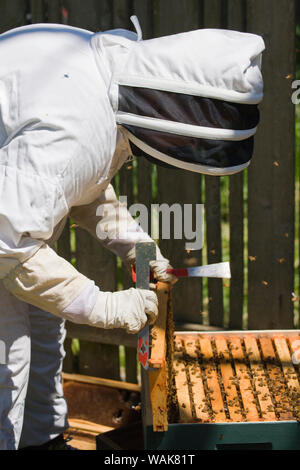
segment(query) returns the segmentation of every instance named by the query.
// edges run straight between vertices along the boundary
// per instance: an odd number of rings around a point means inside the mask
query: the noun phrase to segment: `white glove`
[[[174,284],[178,281],[177,277],[172,274],[166,273],[167,269],[172,269],[172,267],[169,262],[169,260],[163,257],[160,251],[157,246],[157,259],[149,263],[155,278],[159,281]]]
[[[138,333],[146,324],[148,320],[150,324],[155,323],[158,313],[158,302],[156,294],[149,290],[129,288],[131,289],[112,293],[110,292],[99,292],[95,305],[88,319],[88,324],[97,327],[109,329],[112,328],[124,328],[129,333]]]

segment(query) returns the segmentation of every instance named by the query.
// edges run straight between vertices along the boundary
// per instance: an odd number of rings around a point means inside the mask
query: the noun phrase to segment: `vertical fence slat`
[[[300,226],[299,228],[300,222],[300,143],[299,137],[296,139],[297,145],[296,155],[298,159],[297,166],[298,164],[298,174],[296,175],[296,179],[295,183],[298,182],[298,193],[296,196],[298,202],[296,210],[298,211],[298,229],[297,233],[298,239],[298,255],[296,259],[296,263],[298,263],[298,285],[295,285],[295,289],[298,295],[297,310],[298,308],[298,323],[294,326],[300,328]],[[299,0],[296,4],[296,25],[300,25],[300,3]],[[299,73],[298,69],[299,67],[298,63],[300,51],[299,50],[299,38],[297,40],[296,46],[297,62],[297,77],[299,80]],[[295,184],[295,189],[297,189],[297,184]],[[299,125],[299,117],[298,119],[298,127]],[[297,35],[298,38],[300,37]],[[296,301],[295,304],[296,306]]]
[[[119,173],[120,177],[119,188],[120,196],[127,196],[127,202],[128,208],[134,203],[133,196],[133,175],[132,168],[128,170],[125,164]],[[132,281],[131,274],[127,266],[123,262],[122,269],[122,281],[123,289],[127,289],[134,286]]]
[[[67,220],[67,222],[61,235],[57,242],[57,250],[58,254],[70,262],[71,262],[72,255],[71,251],[70,226],[69,220]]]
[[[122,0],[113,0],[113,2],[111,2],[111,7],[113,11],[113,26],[114,28],[118,28],[131,29],[132,23],[131,25],[130,17],[132,13],[132,7],[131,2]]]
[[[103,344],[80,340],[79,367],[79,374],[113,379],[116,380],[120,380],[119,350],[118,346]]]
[[[126,381],[130,383],[136,383],[138,382],[137,371],[137,348],[135,347],[125,347],[125,373]]]
[[[230,176],[229,202],[230,220],[230,254],[231,276],[232,274],[230,285],[230,314],[229,327],[232,329],[241,329],[243,325],[243,312],[244,290],[244,221],[243,198],[243,189],[244,175],[241,174]]]
[[[205,202],[206,222],[207,244],[207,258],[209,263],[216,263],[222,260],[221,227],[221,213],[220,190],[220,181],[219,177],[209,176],[205,176]],[[223,326],[224,322],[223,291],[222,279],[208,279],[209,313],[209,321],[211,325],[218,326]],[[217,0],[205,0],[204,7],[204,28],[219,28],[222,24],[222,15],[223,11],[221,3]]]
[[[47,19],[49,23],[63,23],[67,21],[67,19],[62,17],[63,0],[46,0],[46,7]]]
[[[232,329],[242,329],[243,325],[244,278],[244,217],[243,196],[244,172],[229,177],[229,203],[230,225],[230,256],[231,272],[232,276],[230,284],[230,310],[229,327]],[[246,27],[246,16],[245,1],[237,0],[228,0],[227,23],[227,28],[239,31],[244,31]]]
[[[263,73],[265,85],[265,95],[261,107],[261,121],[255,142],[256,146],[253,162],[249,169],[249,186],[248,190],[249,206],[248,214],[249,220],[249,255],[255,258],[255,262],[249,262],[249,300],[248,304],[249,314],[248,328],[293,328],[293,307],[291,296],[293,288],[294,226],[294,106],[291,101],[291,85],[295,70],[295,4],[294,0],[247,0],[247,31],[263,35],[266,43],[266,51],[263,56]]]
[[[143,34],[143,39],[149,39],[153,37],[153,24],[154,8],[154,4],[153,0],[133,0],[133,12],[137,15],[141,25]]]
[[[9,0],[11,1],[4,0],[0,0],[0,33],[4,32],[10,29],[18,27],[26,24],[26,18],[27,8],[25,0]]]
[[[45,1],[43,0],[30,0],[31,18],[32,23],[41,23],[45,21]]]
[[[68,24],[95,32],[108,29],[112,27],[112,2],[108,0],[103,0],[100,2],[97,0],[85,0],[84,3],[79,0],[64,0],[63,5],[68,12]]]
[[[194,205],[201,202],[201,175],[182,170],[172,169],[167,169],[159,166],[157,167],[158,179],[158,204],[166,203],[170,205],[176,203],[180,203],[183,209],[183,204],[188,203]],[[199,28],[199,2],[192,0],[188,2],[164,0],[156,3],[154,30],[156,36],[161,36]],[[197,279],[182,279],[179,286],[174,288],[174,316],[176,321],[184,322],[201,323],[202,299],[202,295],[201,282]],[[184,240],[174,240],[171,236],[171,240],[161,240],[160,244],[163,254],[170,259],[173,265],[177,267],[183,266],[185,262],[189,263],[190,259],[194,257],[194,264],[201,264],[201,252],[192,252],[188,256],[185,250],[185,244]]]
[[[114,255],[100,245],[98,241],[92,237],[84,230],[80,228],[76,228],[76,264],[79,271],[94,280],[101,290],[106,291],[114,291],[116,288],[116,260]]]
[[[179,0],[157,0],[154,2],[155,8],[155,19],[154,30],[155,36],[160,36],[179,33],[180,32],[188,31],[199,28],[199,22],[202,0],[190,0],[187,2],[183,2]]]
[[[227,28],[232,30],[241,31],[246,31],[246,6],[247,0],[227,0]]]
[[[209,264],[221,262],[222,258],[221,229],[221,216],[220,193],[220,182],[218,178],[213,176],[205,176],[205,202],[206,224],[207,248],[207,258]],[[209,315],[209,324],[215,326],[223,326],[224,322],[223,291],[222,279],[212,279],[208,279]]]
[[[138,157],[137,160],[138,189],[138,197],[137,202],[146,206],[148,210],[148,232],[151,236],[150,229],[151,231],[151,215],[152,193],[152,165],[146,158],[142,157]]]

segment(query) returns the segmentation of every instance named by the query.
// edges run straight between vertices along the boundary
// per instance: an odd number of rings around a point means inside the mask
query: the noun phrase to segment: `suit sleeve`
[[[126,259],[127,255],[135,246],[137,242],[144,241],[151,241],[150,237],[136,222],[130,214],[125,204],[120,202],[117,198],[114,190],[111,183],[102,195],[90,204],[71,208],[70,216],[77,224],[86,230],[99,240],[100,243],[122,259]]]

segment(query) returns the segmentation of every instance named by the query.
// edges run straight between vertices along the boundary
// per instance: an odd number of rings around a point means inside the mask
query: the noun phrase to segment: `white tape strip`
[[[207,265],[199,267],[192,267],[188,268],[188,273],[190,277],[199,277],[222,278],[231,278],[230,266],[229,262],[221,262],[223,263],[219,263]]]

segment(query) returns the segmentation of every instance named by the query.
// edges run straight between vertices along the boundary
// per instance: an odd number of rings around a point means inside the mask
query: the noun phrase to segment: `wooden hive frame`
[[[171,294],[166,284],[158,283],[159,313],[159,321],[152,330],[152,344],[150,365],[157,368],[142,374],[144,408],[143,418],[145,427],[150,425],[157,435],[161,431],[166,431],[174,426],[174,421],[168,422],[168,409],[176,400],[177,410],[176,425],[192,425],[234,424],[241,425],[263,423],[271,425],[281,423],[298,424],[300,417],[300,377],[299,366],[292,363],[293,345],[300,341],[300,332],[296,330],[262,331],[176,332],[173,343]],[[173,395],[170,399],[170,391],[173,387]]]
[[[170,345],[173,337],[172,320],[172,311],[170,303],[171,296],[170,293],[170,287],[167,283],[158,282],[156,291],[158,296],[159,312],[158,320],[151,330],[151,352],[149,362],[150,369],[148,374],[149,386],[153,420],[153,426],[155,431],[166,431],[168,428],[168,386],[167,359],[169,350],[168,345]],[[168,357],[172,357],[172,353]]]

